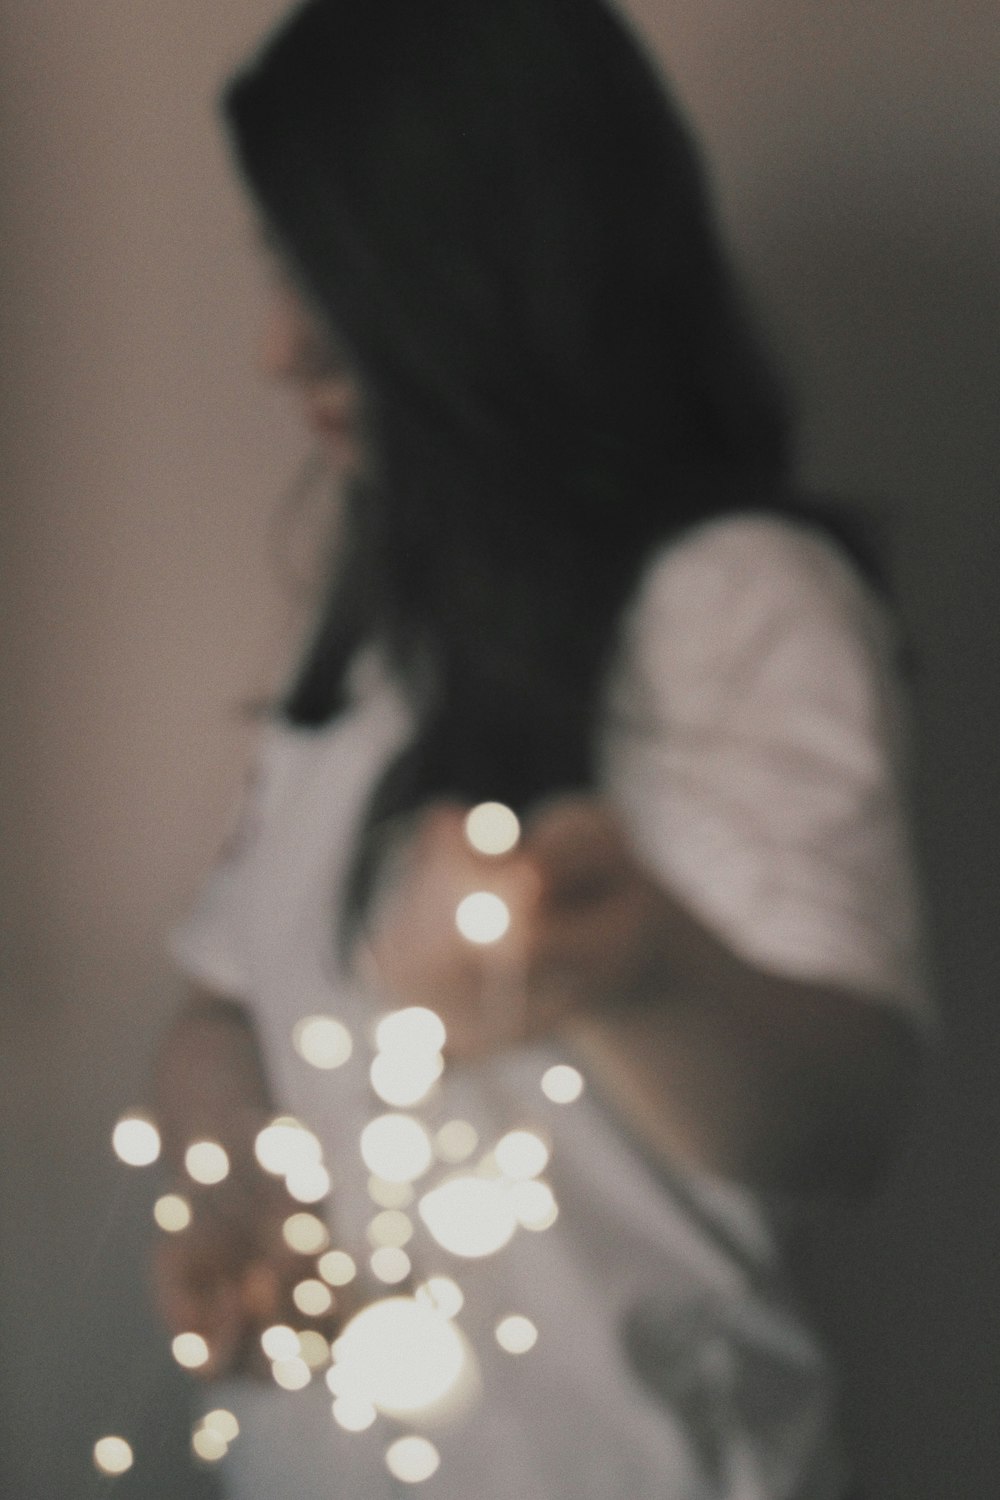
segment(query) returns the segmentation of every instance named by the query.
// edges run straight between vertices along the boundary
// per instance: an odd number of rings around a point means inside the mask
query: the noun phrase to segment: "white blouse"
[[[460,1283],[466,1303],[458,1318],[475,1354],[479,1394],[464,1412],[436,1427],[381,1418],[363,1434],[340,1431],[321,1380],[299,1394],[234,1381],[224,1394],[243,1422],[227,1464],[228,1493],[238,1500],[371,1500],[402,1493],[383,1463],[386,1448],[401,1431],[427,1432],[442,1462],[418,1489],[424,1500],[793,1500],[832,1500],[843,1491],[825,1360],[784,1289],[767,1221],[754,1197],[737,1187],[649,1161],[591,1085],[574,1104],[551,1103],[539,1083],[554,1062],[573,1062],[559,1046],[535,1045],[449,1069],[418,1115],[431,1133],[453,1118],[475,1126],[482,1154],[512,1126],[534,1128],[552,1147],[546,1174],[559,1215],[544,1231],[521,1228],[497,1255],[470,1261],[441,1249],[418,1216],[408,1250],[417,1280],[441,1273]],[[785,974],[840,983],[926,1023],[930,1012],[921,977],[916,905],[901,790],[902,727],[890,626],[881,606],[824,534],[763,514],[711,520],[653,558],[631,608],[608,700],[602,747],[602,792],[618,806],[639,853],[672,891],[746,959]],[[370,1088],[372,1001],[341,972],[334,954],[335,916],[367,793],[408,732],[407,709],[369,657],[355,673],[352,706],[320,731],[272,725],[262,741],[258,775],[237,834],[172,948],[192,978],[248,1004],[258,1026],[275,1097],[321,1137],[333,1179],[328,1219],[333,1243],[364,1263],[374,1206],[357,1144],[364,1124],[385,1110]],[[332,1073],[309,1066],[292,1043],[296,1022],[315,1013],[338,1017],[355,1038],[351,1060]],[[493,1335],[499,1319],[516,1312],[537,1326],[537,1344],[521,1356],[502,1351]],[[455,1167],[439,1162],[416,1186],[418,1197]]]

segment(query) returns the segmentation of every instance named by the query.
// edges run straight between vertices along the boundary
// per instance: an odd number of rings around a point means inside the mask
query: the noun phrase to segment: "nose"
[[[262,374],[271,379],[286,380],[303,379],[315,374],[319,365],[319,342],[307,312],[293,288],[282,286],[273,289],[264,319],[259,342],[258,363]]]

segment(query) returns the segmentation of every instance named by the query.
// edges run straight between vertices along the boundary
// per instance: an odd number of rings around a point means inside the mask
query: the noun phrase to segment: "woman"
[[[289,1200],[253,1163],[254,1134],[279,1105],[307,1121],[325,1146],[335,1185],[327,1211],[334,1241],[363,1263],[373,1206],[356,1142],[380,1105],[369,1088],[364,1038],[379,1007],[428,1006],[445,1021],[450,1065],[422,1108],[431,1127],[460,1117],[487,1143],[525,1124],[547,1141],[559,1222],[479,1261],[450,1256],[414,1209],[407,1248],[414,1275],[445,1271],[461,1283],[480,1396],[431,1433],[441,1467],[424,1484],[428,1497],[837,1497],[843,1494],[824,1359],[790,1307],[759,1195],[865,1182],[878,1165],[912,1071],[922,1006],[900,788],[891,630],[855,547],[789,488],[788,414],[732,292],[688,135],[622,24],[597,0],[310,0],[280,27],[226,95],[236,150],[281,267],[267,343],[268,366],[300,391],[307,419],[345,481],[341,532],[313,642],[261,750],[260,778],[241,833],[176,946],[200,992],[167,1041],[159,1071],[161,1113],[172,1158],[202,1134],[225,1142],[237,1170],[197,1202],[193,1228],[163,1244],[158,1273],[167,1323],[206,1335],[209,1375],[253,1369],[261,1328],[287,1316],[304,1263],[280,1235]],[[233,1496],[393,1494],[383,1455],[397,1427],[384,1414],[364,1432],[341,1432],[314,1386],[293,1396],[247,1381],[231,1395],[244,1421],[228,1475]],[[296,1023],[315,1013],[339,1016],[355,1034],[355,1056],[331,1079],[295,1052]],[[469,848],[467,808],[495,798],[524,819],[521,844],[499,858]],[[480,948],[455,931],[455,903],[481,886],[505,899],[508,935]],[[496,1345],[493,1327],[510,1312],[529,1317],[538,1345],[518,1359]],[[538,1080],[571,1060],[587,1084],[576,1104],[548,1102]],[[333,1325],[388,1287],[361,1276],[339,1295]]]

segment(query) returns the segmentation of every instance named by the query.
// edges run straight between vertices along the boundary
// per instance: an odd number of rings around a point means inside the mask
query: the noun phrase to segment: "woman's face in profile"
[[[265,376],[291,384],[300,396],[305,425],[317,436],[334,472],[345,477],[360,469],[364,456],[361,428],[361,391],[345,356],[319,326],[317,320],[294,285],[283,275],[272,280],[260,339],[259,364]]]

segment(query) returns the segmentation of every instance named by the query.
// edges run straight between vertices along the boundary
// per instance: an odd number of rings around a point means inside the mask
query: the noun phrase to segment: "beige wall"
[[[110,1163],[107,1134],[118,1110],[140,1096],[148,1047],[174,996],[158,938],[219,842],[248,741],[229,705],[272,678],[286,636],[286,609],[274,586],[269,521],[304,447],[279,397],[261,389],[251,369],[258,276],[249,228],[228,174],[210,103],[217,80],[278,8],[272,1],[34,0],[0,19],[2,70],[0,380],[2,384],[3,868],[2,1132],[4,1332],[0,1356],[0,1492],[26,1500],[88,1495],[87,1447],[103,1429],[127,1426],[139,1435],[140,1467],[119,1493],[177,1499],[181,1388],[150,1331],[137,1278],[150,1185]],[[935,1070],[922,1126],[894,1189],[860,1219],[824,1224],[836,1253],[817,1261],[828,1313],[851,1309],[846,1344],[855,1425],[873,1500],[991,1494],[1000,1453],[992,1407],[1000,1357],[983,1337],[981,1311],[994,1300],[990,1245],[999,1232],[990,1143],[999,1123],[990,1011],[996,977],[993,748],[1000,721],[995,675],[996,431],[995,115],[996,25],[992,0],[796,4],[789,0],[632,0],[702,129],[745,274],[806,401],[803,470],[813,481],[898,501],[902,600],[920,649],[921,815],[952,1033]],[[969,1480],[954,1484],[956,1450]]]

